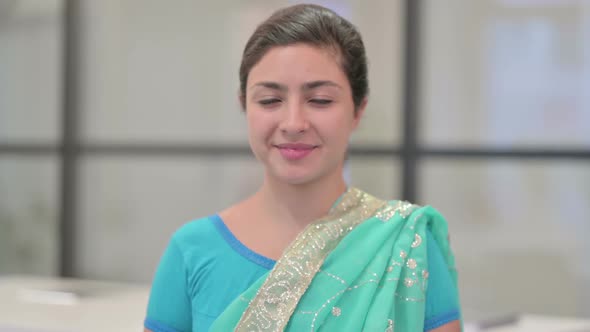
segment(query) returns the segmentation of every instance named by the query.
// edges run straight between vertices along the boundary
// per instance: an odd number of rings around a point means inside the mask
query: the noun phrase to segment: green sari
[[[252,285],[221,314],[209,330],[214,332],[239,331],[387,331],[422,331],[424,326],[425,300],[428,277],[426,232],[430,230],[441,249],[456,285],[456,276],[453,257],[447,240],[448,234],[445,220],[432,207],[421,207],[400,201],[385,202],[351,187],[325,217],[309,225],[285,251],[272,270]]]

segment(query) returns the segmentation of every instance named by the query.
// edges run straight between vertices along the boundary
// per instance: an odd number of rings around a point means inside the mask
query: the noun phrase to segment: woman
[[[265,169],[264,181],[258,192],[247,199],[213,216],[188,223],[175,233],[161,261],[153,282],[145,325],[146,331],[402,331],[460,331],[460,310],[457,296],[453,257],[448,246],[446,224],[443,218],[430,207],[419,207],[405,202],[380,200],[355,188],[348,188],[341,174],[350,136],[359,123],[367,105],[368,84],[365,50],[359,33],[350,23],[328,9],[313,5],[296,5],[278,11],[258,27],[246,45],[240,69],[240,100],[246,115],[251,149]]]

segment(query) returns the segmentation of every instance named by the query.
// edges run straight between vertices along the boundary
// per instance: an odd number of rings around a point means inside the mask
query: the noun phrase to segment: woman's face
[[[295,44],[271,48],[251,70],[248,76],[245,103],[249,134],[249,142],[254,154],[266,167],[266,175],[290,184],[306,184],[341,171],[350,135],[357,126],[364,109],[365,103],[360,107],[355,115],[352,94],[349,82],[332,52],[305,44]]]

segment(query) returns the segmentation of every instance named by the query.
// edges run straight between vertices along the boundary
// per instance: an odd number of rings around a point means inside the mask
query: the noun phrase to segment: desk
[[[507,319],[499,319],[497,323],[504,322],[500,325],[496,325],[491,321],[478,324],[473,322],[465,324],[465,332],[590,332],[590,320],[574,318],[544,316],[538,315],[525,314]]]
[[[142,331],[146,307],[149,294],[149,285],[137,285],[70,279],[14,276],[16,277],[0,277],[0,332],[67,332]],[[477,324],[466,324],[466,332],[590,332],[590,320],[530,315],[524,314],[511,324],[485,329],[478,329]]]
[[[483,331],[496,332],[590,332],[590,320],[578,319],[574,318],[554,317],[535,315],[529,315],[525,314],[520,316],[517,322],[513,324],[489,329]]]
[[[0,277],[0,332],[67,332],[142,331],[149,290],[149,285],[139,285],[67,279],[15,276]]]

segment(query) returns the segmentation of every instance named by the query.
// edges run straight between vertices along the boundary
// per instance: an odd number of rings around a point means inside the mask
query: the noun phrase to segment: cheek
[[[263,116],[250,115],[247,117],[248,129],[248,134],[251,140],[255,140],[258,141],[262,139],[266,139],[272,132],[272,127],[270,122],[267,118]]]
[[[337,118],[332,120],[325,124],[324,128],[324,132],[332,139],[339,142],[345,142],[347,143],[350,138],[352,131],[352,120],[347,118]]]

